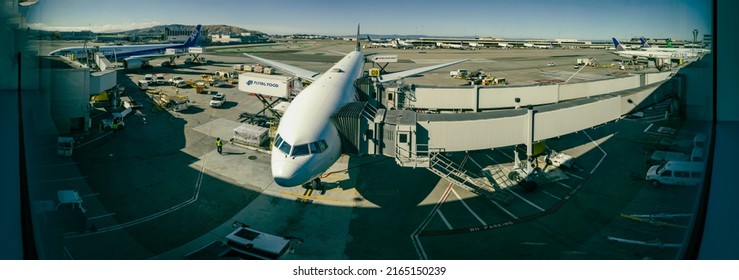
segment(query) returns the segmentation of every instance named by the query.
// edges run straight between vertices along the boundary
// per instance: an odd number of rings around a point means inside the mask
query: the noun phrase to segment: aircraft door
[[[411,131],[401,130],[399,129],[396,133],[396,143],[397,151],[398,155],[404,157],[408,158],[412,158],[412,135]]]

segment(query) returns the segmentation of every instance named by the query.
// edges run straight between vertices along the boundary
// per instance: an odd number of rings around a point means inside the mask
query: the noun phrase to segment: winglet
[[[616,38],[612,38],[614,44],[616,49],[616,51],[625,51],[625,49]]]
[[[358,23],[357,29],[356,40],[355,51],[359,51],[361,50],[360,41],[360,24]],[[369,40],[369,35],[368,38]]]

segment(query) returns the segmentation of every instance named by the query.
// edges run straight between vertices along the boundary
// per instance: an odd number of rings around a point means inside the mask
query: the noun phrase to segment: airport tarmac
[[[208,107],[209,95],[195,93],[193,87],[176,90],[191,100],[188,110],[155,112],[149,96],[133,84],[149,73],[181,76],[195,80],[199,74],[231,69],[231,64],[255,63],[237,52],[222,50],[217,54],[204,54],[209,64],[133,71],[119,74],[129,96],[145,104],[140,112],[126,118],[126,129],[114,133],[94,131],[83,140],[84,144],[74,152],[73,160],[50,168],[66,186],[78,188],[89,205],[85,229],[64,234],[65,257],[76,259],[180,259],[215,241],[223,241],[235,220],[266,233],[303,239],[285,259],[674,259],[680,250],[663,244],[682,243],[686,235],[687,219],[670,220],[667,227],[633,219],[637,214],[662,213],[691,213],[697,188],[667,186],[652,187],[644,181],[646,152],[654,149],[661,138],[687,138],[701,129],[662,119],[667,107],[653,106],[646,119],[634,120],[626,119],[548,141],[547,145],[577,158],[575,168],[561,170],[566,176],[531,193],[515,186],[502,190],[509,198],[505,201],[488,200],[443,180],[426,169],[398,167],[392,158],[343,156],[324,177],[324,189],[284,188],[272,182],[268,154],[226,143],[223,156],[215,151],[215,137],[229,139],[243,112],[255,113],[262,108],[256,98],[231,87],[210,88],[227,94],[225,108]],[[399,63],[389,65],[388,72],[465,58],[471,61],[405,80],[420,85],[460,85],[461,81],[448,76],[449,71],[459,68],[478,69],[506,79],[513,85],[529,85],[541,80],[565,80],[577,71],[573,66],[577,58],[595,57],[601,64],[609,64],[619,57],[603,50],[483,50],[477,51],[367,49],[363,52],[393,53],[399,55]],[[349,42],[324,44],[307,44],[290,53],[269,53],[270,47],[283,52],[288,46],[265,46],[254,48],[258,55],[322,73],[342,56],[328,50],[351,51]],[[482,168],[492,165],[505,170],[512,167],[513,148],[449,154],[471,172],[480,176]],[[573,80],[603,79],[617,70],[585,68]],[[663,246],[644,246],[613,240],[659,240]],[[659,125],[674,128],[677,136],[654,132]],[[164,85],[155,87],[174,94],[175,87]],[[94,111],[94,122],[105,116],[106,112]],[[549,61],[558,66],[547,67]]]

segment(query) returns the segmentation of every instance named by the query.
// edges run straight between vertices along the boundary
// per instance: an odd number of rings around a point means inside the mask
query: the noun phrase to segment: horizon
[[[703,0],[665,0],[645,1],[624,0],[617,2],[592,2],[581,0],[565,0],[554,2],[541,0],[525,1],[505,1],[494,3],[450,3],[443,1],[402,1],[377,0],[373,4],[378,9],[365,13],[358,13],[365,5],[329,0],[325,1],[315,0],[294,2],[283,0],[253,3],[247,3],[231,0],[220,1],[217,5],[206,5],[199,1],[158,1],[130,0],[123,3],[119,1],[96,1],[94,6],[83,0],[53,1],[43,0],[29,9],[27,25],[37,30],[56,31],[87,30],[97,33],[108,33],[157,26],[169,22],[185,25],[231,25],[272,35],[304,34],[346,37],[361,22],[363,33],[405,36],[412,34],[435,37],[551,38],[590,40],[585,38],[633,38],[641,36],[652,38],[672,38],[676,40],[692,40],[692,29],[699,29],[700,36],[711,33],[711,2]],[[147,9],[136,9],[135,18],[127,14],[104,13],[99,11],[122,11],[133,6]],[[275,13],[281,13],[279,24],[275,21]],[[194,20],[186,23],[183,19]]]

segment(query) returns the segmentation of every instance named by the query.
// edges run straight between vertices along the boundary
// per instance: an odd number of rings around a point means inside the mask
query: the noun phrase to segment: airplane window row
[[[281,150],[281,151],[287,155],[294,156],[299,156],[311,154],[316,154],[325,151],[328,147],[327,143],[323,140],[318,141],[307,144],[292,146],[281,138],[282,137],[278,134],[275,139],[274,146]]]

